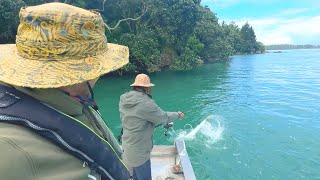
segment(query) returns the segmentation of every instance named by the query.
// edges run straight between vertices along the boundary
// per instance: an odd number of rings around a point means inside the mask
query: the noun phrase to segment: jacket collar
[[[59,90],[55,89],[45,89],[31,88],[15,86],[8,84],[4,83],[0,81],[0,84],[3,85],[7,86],[12,87],[39,100],[44,103],[49,105],[56,109],[65,113],[72,116],[78,116],[82,114],[83,106],[82,104],[67,95],[63,92]]]

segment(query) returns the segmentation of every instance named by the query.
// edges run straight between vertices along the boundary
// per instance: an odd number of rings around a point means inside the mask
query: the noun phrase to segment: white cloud
[[[279,14],[278,15],[278,16],[282,16],[295,15],[306,12],[307,11],[311,9],[308,8],[296,8],[292,9],[288,9],[283,11]]]
[[[253,19],[247,18],[249,19],[235,20],[236,24],[240,27],[247,22],[252,26],[256,34],[257,40],[267,45],[274,44],[313,44],[320,45],[320,16],[313,16],[311,17],[301,17],[288,19],[288,17],[284,18],[285,17],[277,17],[265,18]]]
[[[280,0],[264,0],[266,1],[260,0],[202,0],[201,3],[204,4],[211,4],[216,7],[219,8],[223,8],[235,5],[241,3],[246,3],[263,4],[268,4],[273,3],[278,1]]]
[[[253,27],[256,34],[257,40],[267,45],[272,44],[281,44],[285,43],[292,44],[313,44],[320,45],[320,15],[309,16],[305,16],[304,13],[310,14],[310,12],[314,13],[319,12],[320,8],[320,0],[304,0],[301,5],[305,4],[308,8],[303,8],[306,6],[300,6],[297,8],[286,9],[275,14],[271,16],[266,17],[254,18],[245,18],[229,20],[223,19],[225,22],[229,22],[234,21],[241,27],[244,23],[248,22]],[[209,4],[217,8],[223,8],[228,7],[242,3],[261,4],[259,5],[274,3],[281,1],[279,0],[202,0],[202,4]]]

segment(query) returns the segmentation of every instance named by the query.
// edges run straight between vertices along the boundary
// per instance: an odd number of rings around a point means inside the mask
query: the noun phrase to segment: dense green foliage
[[[117,43],[129,46],[130,50],[130,63],[126,66],[117,72],[120,74],[137,71],[144,72],[153,72],[160,71],[164,69],[183,70],[191,69],[205,63],[210,63],[228,59],[231,55],[236,54],[264,52],[264,47],[262,43],[257,42],[253,28],[247,23],[240,29],[235,23],[226,24],[226,23],[219,24],[216,15],[208,8],[200,5],[200,0],[108,0],[104,5],[102,0],[60,0],[63,2],[87,9],[92,9],[105,10],[100,12],[105,20],[109,27],[115,26],[119,20],[127,18],[134,18],[139,17],[142,13],[145,6],[147,9],[141,18],[135,21],[124,21],[114,30],[106,31],[109,41],[113,43]],[[0,43],[13,43],[15,36],[18,23],[18,12],[20,7],[27,5],[35,5],[54,1],[52,0],[1,0],[0,5]]]
[[[8,0],[1,0],[0,3],[0,43],[9,43],[14,42],[15,38],[15,35],[17,31],[17,27],[19,23],[19,19],[18,14],[21,7],[26,5],[24,1],[20,0],[14,0],[16,1]]]

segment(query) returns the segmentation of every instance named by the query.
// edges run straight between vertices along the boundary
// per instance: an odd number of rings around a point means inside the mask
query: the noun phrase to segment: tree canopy
[[[135,18],[141,16],[138,20],[132,21],[129,20],[122,23],[115,29],[110,31],[106,29],[106,34],[110,42],[117,43],[128,46],[130,50],[130,63],[120,70],[116,71],[120,74],[134,72],[153,72],[160,71],[164,69],[181,70],[187,70],[199,66],[204,63],[209,63],[226,60],[233,54],[264,52],[264,45],[256,40],[255,32],[248,22],[240,28],[233,21],[229,24],[224,22],[219,23],[215,13],[214,13],[207,7],[200,6],[200,0],[108,0],[104,2],[103,0],[61,0],[63,2],[87,9],[94,9],[99,10],[108,26],[112,27],[116,25],[119,20],[127,18]],[[0,0],[0,43],[14,43],[17,27],[19,23],[18,13],[21,7],[28,5],[36,5],[60,0]]]

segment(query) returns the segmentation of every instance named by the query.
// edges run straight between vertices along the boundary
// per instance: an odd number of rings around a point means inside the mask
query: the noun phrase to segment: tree
[[[200,54],[204,48],[205,47],[197,37],[193,34],[188,39],[186,46],[184,47],[182,55],[174,60],[171,66],[171,69],[178,70],[189,70],[202,64],[203,64],[203,61],[201,57],[200,58]]]
[[[223,28],[219,25],[218,20],[218,19],[209,9],[205,8],[201,8],[202,10],[202,16],[201,20],[197,23],[197,27],[196,28],[195,33],[198,38],[204,45],[205,46],[203,50],[200,54],[200,55],[204,61],[205,62],[209,63],[213,62],[227,59],[232,53],[232,47],[229,45],[225,35],[223,31]]]
[[[14,3],[10,0],[0,0],[0,43],[13,43],[15,39],[16,31],[19,22],[18,15],[20,7],[27,5],[36,5],[55,1],[63,2],[83,8],[99,11],[107,25],[106,33],[109,42],[122,44],[128,46],[130,50],[130,63],[116,72],[121,75],[127,73],[139,71],[146,72],[151,72],[160,71],[167,68],[175,70],[184,70],[191,69],[204,63],[210,63],[227,59],[232,55],[236,53],[252,53],[264,51],[264,45],[256,41],[255,33],[252,27],[247,23],[240,29],[234,22],[219,24],[216,14],[207,7],[200,6],[201,0],[15,0]],[[127,19],[135,19],[131,22]]]
[[[161,68],[160,62],[159,60],[161,55],[159,42],[155,33],[154,30],[151,29],[145,26],[144,26],[137,28],[138,32],[135,34],[130,33],[122,34],[120,37],[120,43],[129,46],[131,51],[130,55],[130,59],[131,63],[132,64],[136,67],[138,71],[151,72],[160,71],[160,66]]]
[[[266,49],[263,43],[259,42],[257,42],[257,52],[261,53],[265,52],[265,48]]]
[[[228,44],[230,44],[232,48],[232,54],[238,53],[241,52],[242,44],[242,40],[240,32],[240,28],[234,23],[236,22],[232,22],[229,24],[225,24],[227,23],[223,22],[222,25],[223,30],[225,34],[226,39],[227,37]]]
[[[243,53],[253,53],[257,51],[258,47],[254,30],[253,29],[247,22],[242,27],[240,32],[241,32],[242,43],[241,46],[242,46],[241,51]]]
[[[15,36],[17,32],[17,28],[19,23],[19,12],[20,8],[26,5],[24,1],[20,0],[14,0],[16,1],[8,0],[1,0],[0,3],[0,43],[14,43],[15,41]]]

